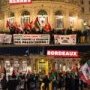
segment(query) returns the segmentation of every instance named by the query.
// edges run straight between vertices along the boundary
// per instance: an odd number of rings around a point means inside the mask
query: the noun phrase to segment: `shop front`
[[[14,70],[16,74],[21,73],[25,74],[30,73],[40,73],[42,75],[47,74],[47,75],[53,71],[57,71],[60,72],[64,71],[64,72],[78,69],[80,67],[79,60],[80,62],[80,58],[79,56],[78,58],[78,53],[76,52],[71,51],[69,52],[68,50],[67,54],[68,52],[68,58],[66,54],[65,56],[62,50],[62,53],[63,57],[61,56],[56,56],[55,53],[57,54],[56,52],[52,51],[50,52],[48,49],[47,54],[48,55],[38,55],[22,56],[14,56],[16,55],[12,56],[8,55],[0,56],[0,67],[2,70],[0,70],[1,72],[5,72],[3,71],[5,69],[6,70],[6,74],[9,75],[11,75],[13,72]],[[69,53],[73,54],[72,53],[74,54],[72,55],[70,57]],[[77,53],[76,55],[75,53],[76,53]]]
[[[15,46],[10,47],[10,46],[8,47],[0,47],[0,72],[3,72],[5,68],[6,69],[6,73],[8,74],[12,74],[13,70],[14,71],[17,73],[25,73],[23,74],[30,73],[35,73],[48,74],[53,71],[57,71],[60,72],[64,71],[65,72],[70,71],[74,70],[72,71],[77,71],[80,67],[80,60],[82,59],[83,53],[87,52],[89,47],[88,46],[84,46],[84,49],[83,46],[75,46],[77,47],[71,46],[21,46],[23,47]]]

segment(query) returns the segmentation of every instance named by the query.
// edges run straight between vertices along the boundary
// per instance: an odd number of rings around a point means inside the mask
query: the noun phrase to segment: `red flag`
[[[10,21],[7,20],[6,27],[10,27]]]
[[[23,27],[20,25],[18,25],[17,30],[19,31],[23,31]]]
[[[46,32],[50,32],[51,30],[51,26],[48,20],[48,16],[46,19],[46,23],[44,27],[44,29]]]
[[[17,22],[14,22],[14,26],[17,27],[18,27],[18,26]]]
[[[29,22],[30,23],[26,22],[24,24],[24,28],[28,29],[32,29],[33,27],[33,21]]]
[[[44,29],[46,32],[50,32],[51,30],[51,25],[48,23],[47,23],[44,28]]]
[[[24,23],[24,28],[28,29],[27,28],[29,27],[29,23],[27,22]]]
[[[33,27],[33,21],[31,21],[28,26],[29,26],[30,29],[34,28]]]

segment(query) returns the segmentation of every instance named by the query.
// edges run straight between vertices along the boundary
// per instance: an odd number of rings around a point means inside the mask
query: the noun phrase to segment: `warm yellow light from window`
[[[58,15],[57,14],[56,19],[61,19],[65,16],[61,15]]]

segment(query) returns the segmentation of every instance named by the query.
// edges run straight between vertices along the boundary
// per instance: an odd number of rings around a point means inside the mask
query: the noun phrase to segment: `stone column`
[[[36,7],[33,7],[31,11],[30,12],[30,21],[35,21],[35,20],[37,16],[37,11]]]
[[[48,6],[48,20],[52,28],[56,27],[55,26],[55,19],[53,11],[53,8],[51,6],[51,10]]]
[[[67,28],[65,29],[69,28],[70,24],[69,26],[70,22],[69,24],[69,11],[67,10],[65,10],[64,16],[63,20],[64,18],[64,28]]]
[[[17,10],[15,12],[15,23],[16,21],[19,26],[21,23],[21,12]]]
[[[4,12],[4,21],[3,19],[4,23],[4,30],[8,30],[9,31],[7,27],[6,26],[8,18],[8,12]]]

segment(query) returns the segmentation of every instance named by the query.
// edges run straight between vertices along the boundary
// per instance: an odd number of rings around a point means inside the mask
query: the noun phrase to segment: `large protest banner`
[[[70,45],[71,44],[72,45],[76,44],[76,35],[74,34],[70,35],[54,35],[54,38],[55,44],[59,44]]]
[[[4,44],[4,43],[8,44],[12,43],[12,35],[6,34],[0,34],[0,44]]]
[[[50,35],[44,34],[14,34],[13,36],[13,40],[15,45],[45,45],[49,44],[50,40]]]

